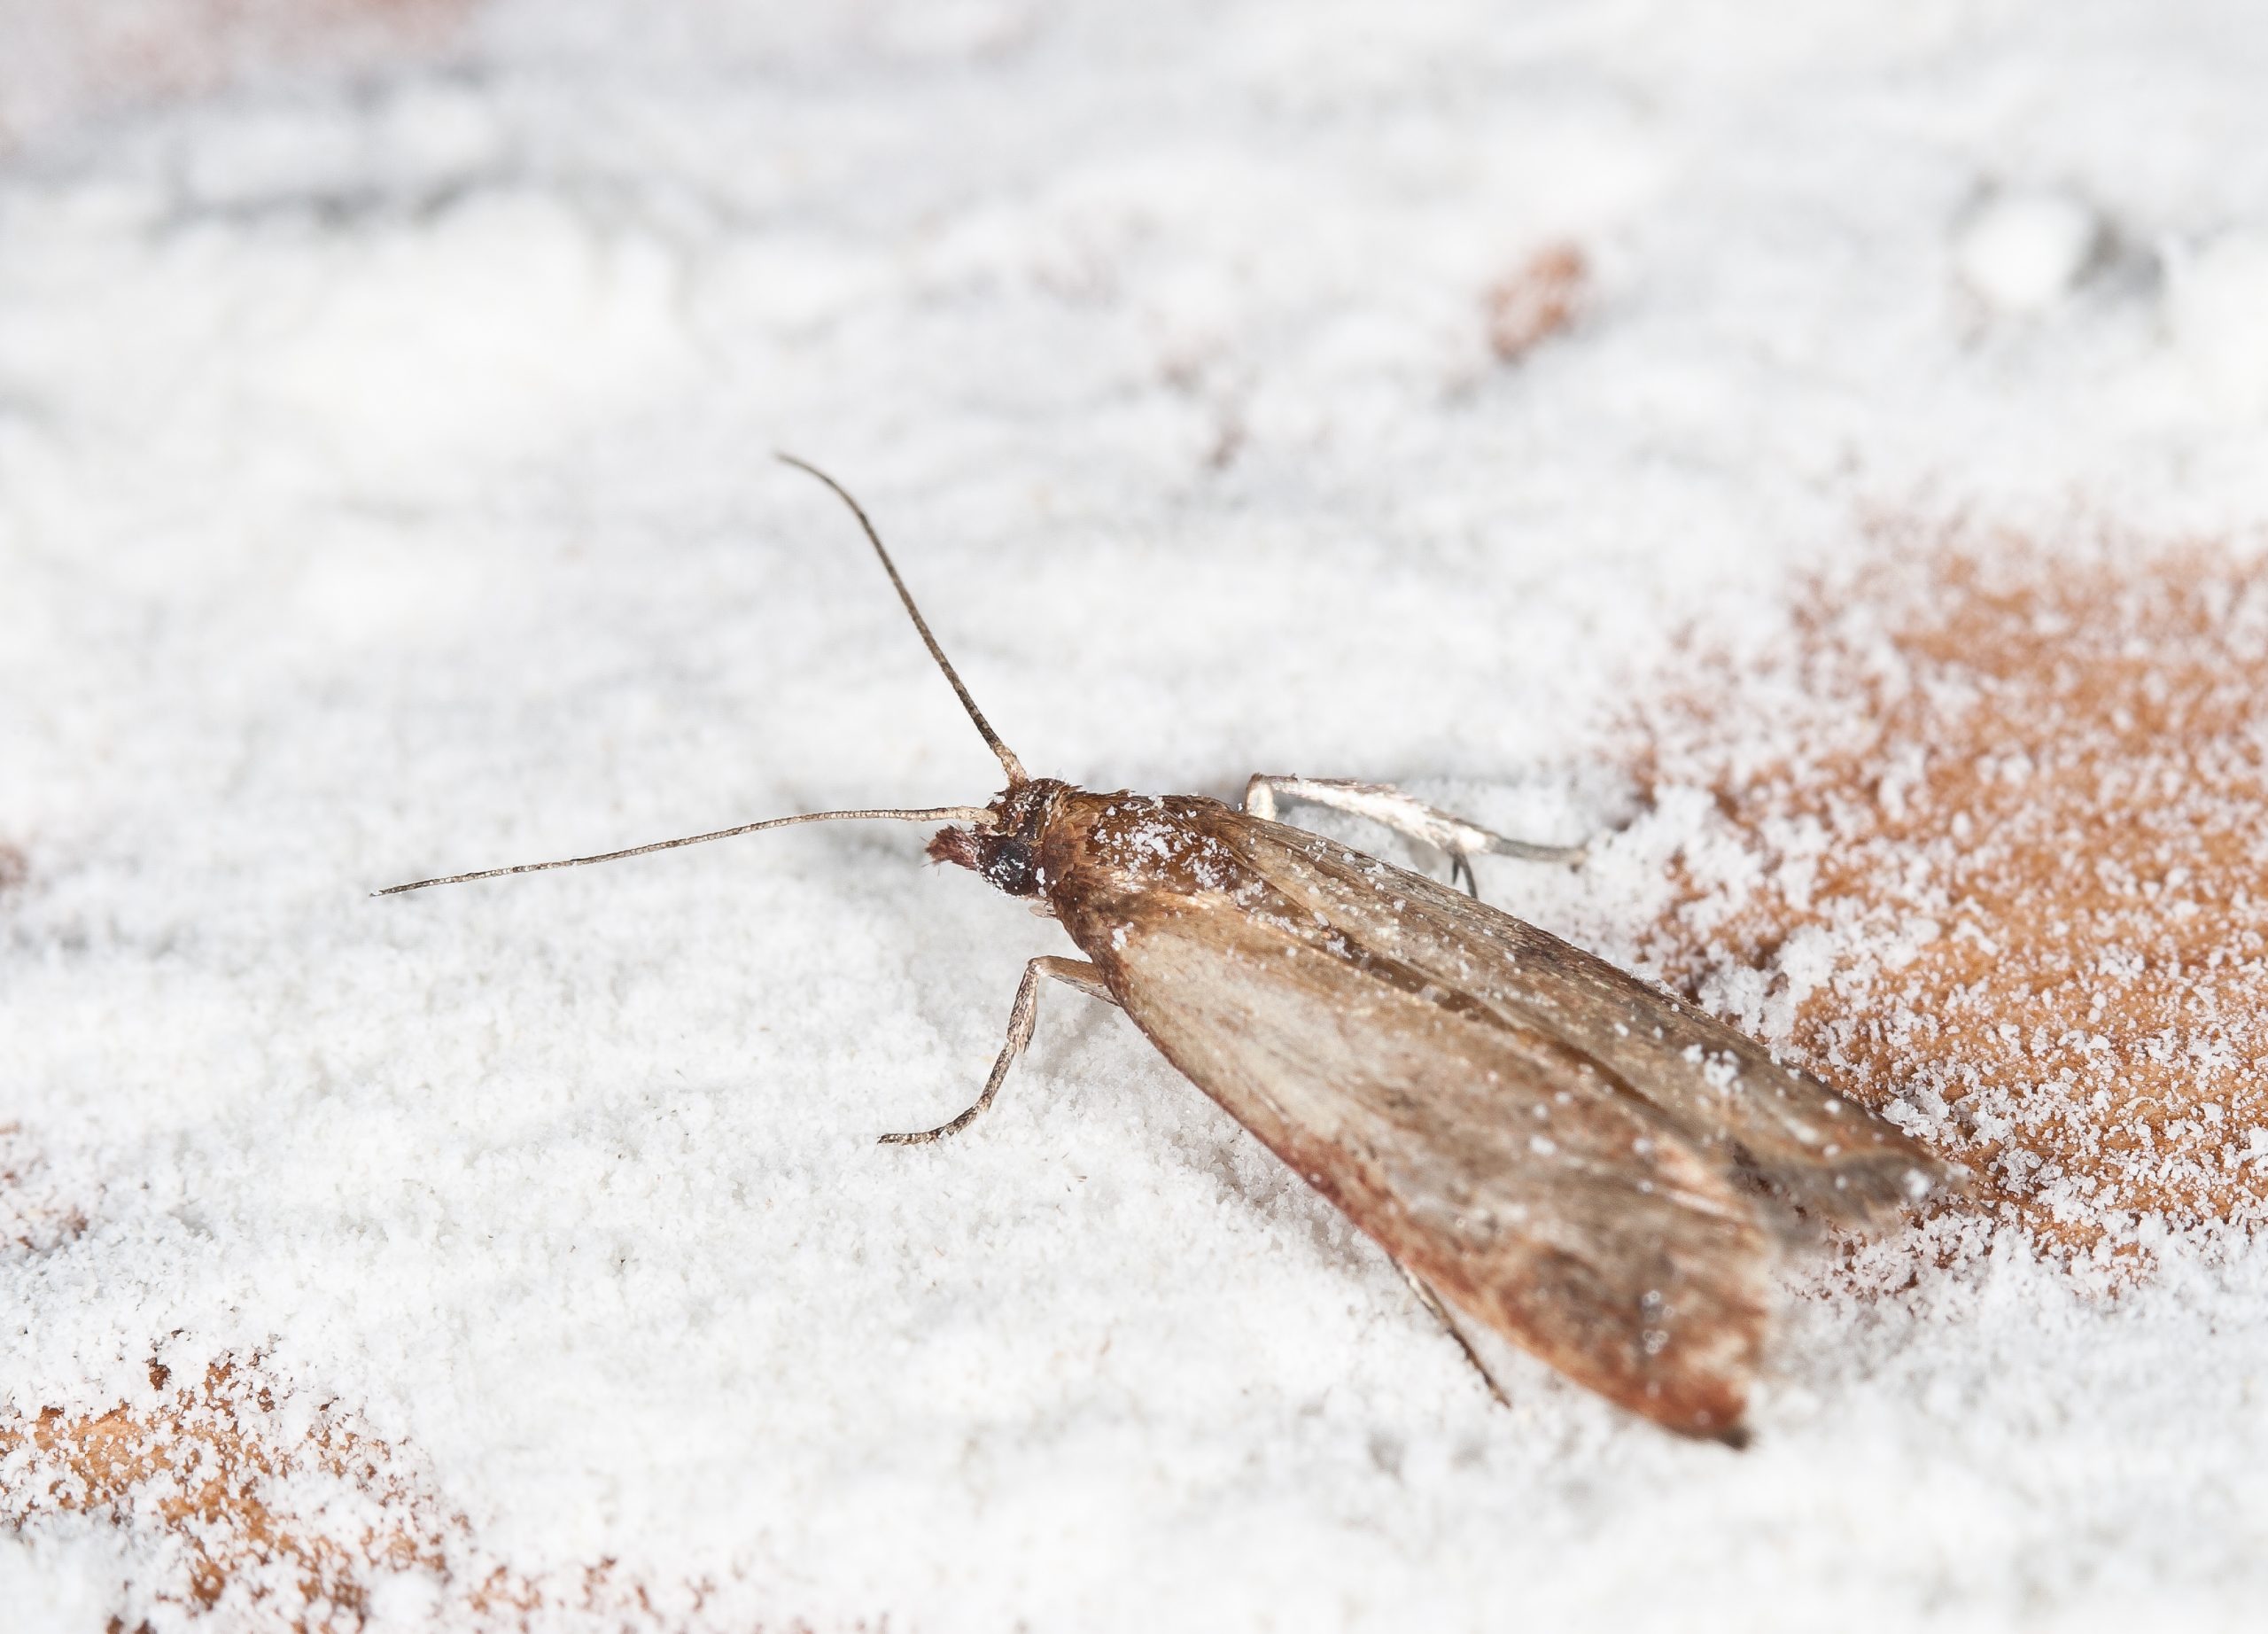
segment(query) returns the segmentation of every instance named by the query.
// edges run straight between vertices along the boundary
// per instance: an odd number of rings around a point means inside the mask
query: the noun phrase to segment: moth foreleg
[[[885,1134],[878,1138],[882,1143],[910,1145],[928,1143],[955,1133],[969,1124],[990,1106],[1011,1067],[1029,1045],[1036,1025],[1039,977],[1048,976],[1095,997],[1115,1002],[1096,966],[1084,961],[1045,955],[1028,961],[1012,1008],[1006,1039],[976,1102],[945,1124],[924,1132]]]
[[[1585,847],[1542,844],[1505,836],[1425,803],[1391,785],[1342,780],[1258,774],[1248,781],[1242,808],[1251,815],[1269,820],[1276,818],[1278,798],[1306,801],[1366,818],[1444,852],[1449,857],[1452,880],[1477,897],[1479,891],[1469,858],[1483,852],[1531,860],[1577,864],[1584,859]]]
[[[1511,1404],[1507,1394],[1483,1360],[1449,1308],[1429,1285],[1397,1260],[1393,1264],[1419,1300],[1442,1326],[1481,1379],[1489,1392],[1500,1404],[1509,1408]]]

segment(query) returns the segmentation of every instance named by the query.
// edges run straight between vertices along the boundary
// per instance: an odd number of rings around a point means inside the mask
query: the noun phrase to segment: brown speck
[[[1502,362],[1513,363],[1569,325],[1581,315],[1589,292],[1589,264],[1580,247],[1564,242],[1546,247],[1489,290],[1484,302],[1488,344],[1495,356]]]

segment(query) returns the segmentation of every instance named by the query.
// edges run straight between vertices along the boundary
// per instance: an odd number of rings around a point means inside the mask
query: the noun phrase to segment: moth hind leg
[[[1510,1408],[1511,1404],[1508,1394],[1483,1359],[1458,1320],[1438,1294],[1418,1275],[1397,1260],[1393,1263],[1418,1300],[1433,1316],[1456,1344],[1498,1404]]]
[[[881,1135],[878,1140],[882,1144],[924,1145],[960,1132],[989,1108],[1011,1067],[1029,1045],[1036,1025],[1039,977],[1047,976],[1099,999],[1115,1002],[1096,966],[1087,961],[1054,956],[1042,956],[1029,961],[1014,1001],[1006,1039],[977,1101],[951,1121],[926,1131]]]
[[[1393,785],[1345,780],[1256,774],[1248,781],[1242,810],[1264,821],[1276,818],[1278,799],[1298,800],[1337,809],[1381,823],[1401,834],[1439,849],[1449,857],[1451,879],[1477,899],[1479,892],[1470,858],[1483,852],[1573,866],[1584,860],[1585,847],[1550,845],[1510,838],[1422,801]]]

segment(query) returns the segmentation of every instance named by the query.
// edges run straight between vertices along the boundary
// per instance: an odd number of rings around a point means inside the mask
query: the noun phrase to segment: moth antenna
[[[982,807],[947,806],[919,809],[863,809],[835,811],[787,816],[593,855],[501,867],[397,884],[370,893],[377,898],[436,886],[605,862],[764,830],[819,821],[859,819],[882,819],[927,822],[932,821],[990,823],[993,813]]]
[[[1029,781],[1020,760],[994,731],[936,641],[866,512],[856,499],[834,479],[809,463],[787,453],[775,451],[778,459],[816,478],[843,500],[860,524],[928,650],[953,689],[981,735],[1003,765],[1013,787]]]

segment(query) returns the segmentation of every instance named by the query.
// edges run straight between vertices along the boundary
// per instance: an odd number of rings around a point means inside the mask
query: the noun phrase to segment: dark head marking
[[[1043,888],[1039,862],[1041,836],[1056,796],[1065,786],[1055,779],[1038,779],[1011,786],[988,808],[989,825],[972,830],[956,827],[944,829],[933,837],[927,852],[932,860],[971,868],[1008,896],[1031,897]]]

